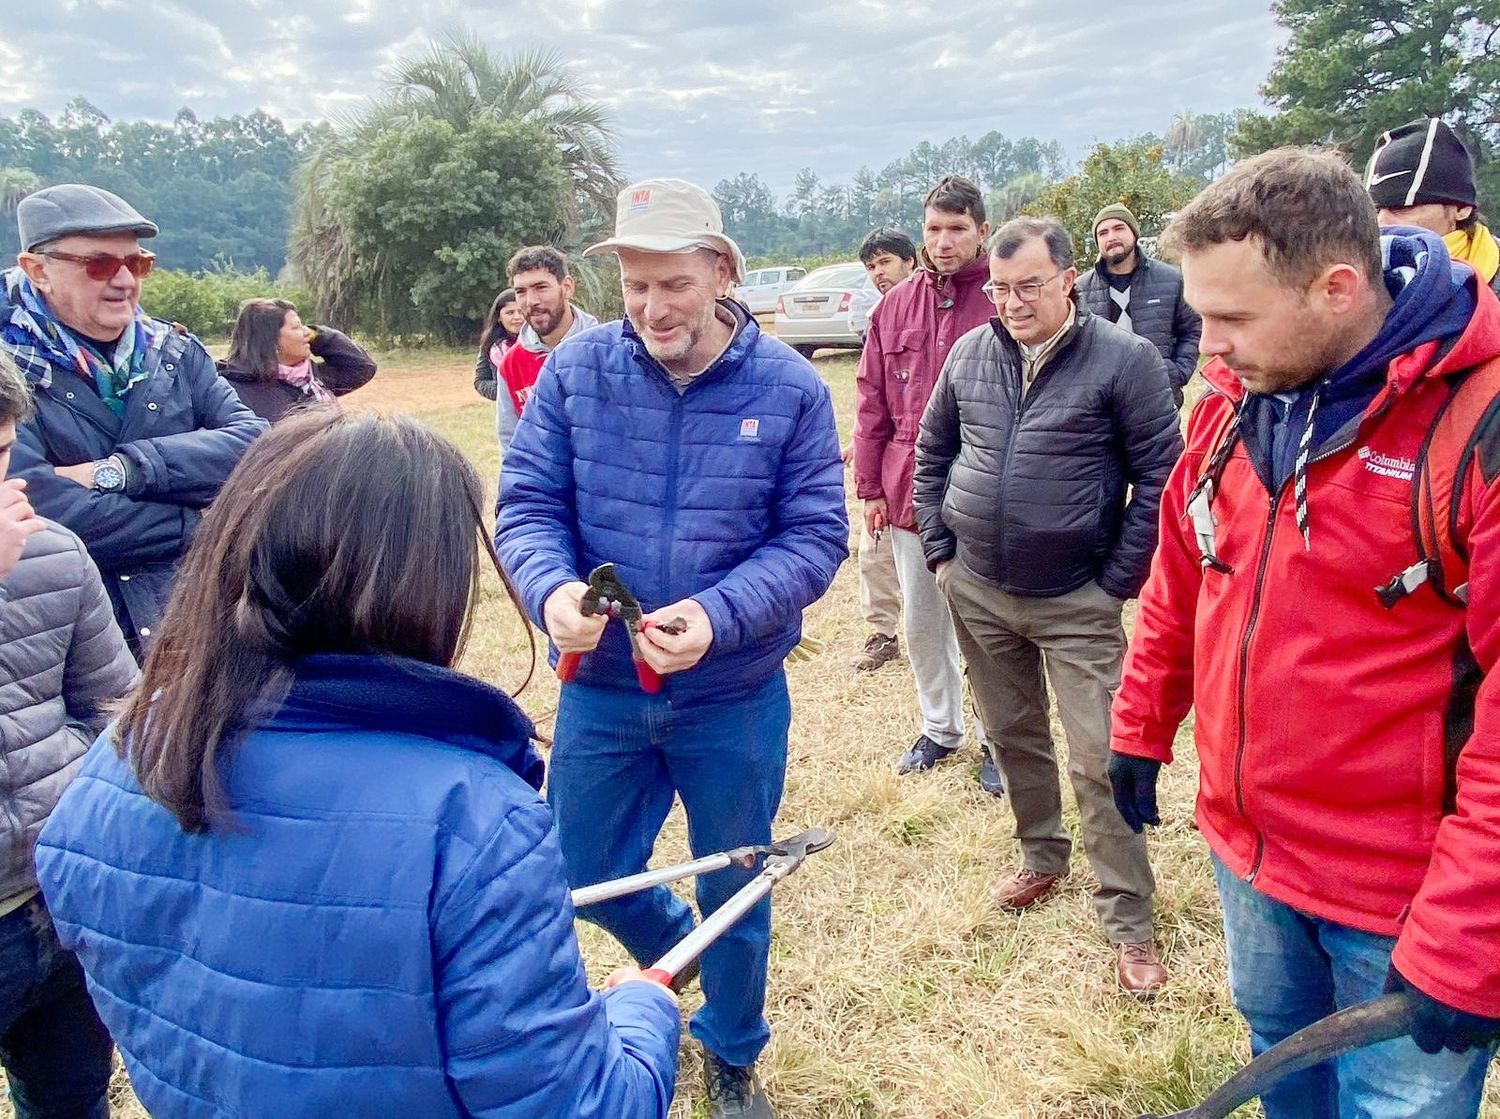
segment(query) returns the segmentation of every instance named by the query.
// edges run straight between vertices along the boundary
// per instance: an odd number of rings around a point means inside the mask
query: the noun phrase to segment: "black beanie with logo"
[[[1451,204],[1473,206],[1477,204],[1473,162],[1463,143],[1447,124],[1436,118],[1423,118],[1383,133],[1377,141],[1367,169],[1365,185],[1377,208],[1401,208],[1424,204]]]

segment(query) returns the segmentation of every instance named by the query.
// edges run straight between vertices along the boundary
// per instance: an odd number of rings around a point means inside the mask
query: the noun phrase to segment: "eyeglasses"
[[[1038,299],[1045,286],[1065,273],[1068,269],[1062,269],[1046,280],[1026,282],[1013,286],[989,281],[980,288],[999,306],[1007,302],[1013,290],[1023,302],[1032,302]]]
[[[87,256],[57,251],[43,251],[37,255],[82,265],[87,278],[97,281],[112,280],[123,266],[137,279],[143,279],[150,274],[154,267],[155,255],[148,251],[142,250],[123,257],[111,255],[93,255]]]

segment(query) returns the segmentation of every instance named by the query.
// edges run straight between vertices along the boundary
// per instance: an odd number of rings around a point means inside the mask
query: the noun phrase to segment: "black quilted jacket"
[[[1157,516],[1162,490],[1183,445],[1166,365],[1150,344],[1106,320],[1080,310],[1076,324],[1060,342],[1022,401],[1019,348],[996,320],[964,335],[952,348],[924,414],[916,447],[915,506],[928,566],[958,556],[973,573],[1013,595],[1056,597],[1096,580],[1116,598],[1134,597],[1143,585],[1158,538]]]
[[[1195,371],[1201,332],[1201,320],[1184,299],[1182,276],[1179,268],[1142,255],[1131,280],[1129,310],[1132,331],[1154,344],[1162,357],[1171,362],[1173,388],[1180,406],[1183,389]],[[1102,260],[1078,277],[1077,290],[1090,313],[1115,321],[1118,316],[1110,296],[1110,287]]]

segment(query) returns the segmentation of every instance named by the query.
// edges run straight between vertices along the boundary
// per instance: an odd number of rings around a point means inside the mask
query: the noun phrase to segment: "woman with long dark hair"
[[[219,365],[221,375],[233,385],[244,403],[261,418],[275,424],[297,405],[335,403],[337,398],[363,386],[376,374],[377,365],[365,350],[333,327],[304,325],[293,302],[277,298],[255,298],[242,303],[230,337],[228,356]]]
[[[500,364],[506,350],[516,342],[525,320],[524,313],[517,300],[517,294],[513,288],[506,288],[499,293],[490,308],[479,336],[479,352],[475,367],[475,390],[488,400],[497,400]]]
[[[79,954],[100,1013],[122,1051],[138,1097],[157,1118],[179,1116],[665,1117],[674,1088],[680,1023],[674,995],[635,971],[617,973],[602,996],[587,988],[551,814],[536,793],[543,775],[528,719],[506,694],[455,671],[478,597],[481,553],[493,560],[481,514],[481,479],[456,448],[415,421],[317,409],[292,416],[255,442],[201,523],[140,682],[115,726],[96,743],[39,840],[39,876],[62,942]]]

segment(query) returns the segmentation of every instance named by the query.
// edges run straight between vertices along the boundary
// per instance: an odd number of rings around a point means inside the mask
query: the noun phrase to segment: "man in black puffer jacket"
[[[1143,838],[1131,832],[1115,807],[1108,778],[1110,698],[1118,684],[1125,645],[1120,609],[1143,586],[1156,544],[1160,493],[1183,446],[1167,367],[1151,344],[1076,305],[1072,243],[1059,222],[1049,219],[1013,219],[996,233],[989,248],[990,292],[1000,315],[956,341],[929,400],[916,444],[915,507],[924,553],[951,610],[977,704],[995,743],[1021,841],[1023,866],[995,890],[1001,905],[1018,911],[1044,900],[1067,872],[1072,847],[1062,818],[1060,785],[1049,725],[1043,658],[1068,736],[1070,777],[1079,803],[1085,850],[1099,881],[1095,908],[1116,951],[1119,982],[1130,994],[1149,995],[1167,980],[1155,949],[1152,925],[1154,883]]]
[[[1093,230],[1100,257],[1093,268],[1078,277],[1080,300],[1090,313],[1109,319],[1151,342],[1171,365],[1170,374],[1177,405],[1182,405],[1184,389],[1197,365],[1202,323],[1184,297],[1180,269],[1147,256],[1138,245],[1139,223],[1128,207],[1118,203],[1103,207],[1094,219]]]

